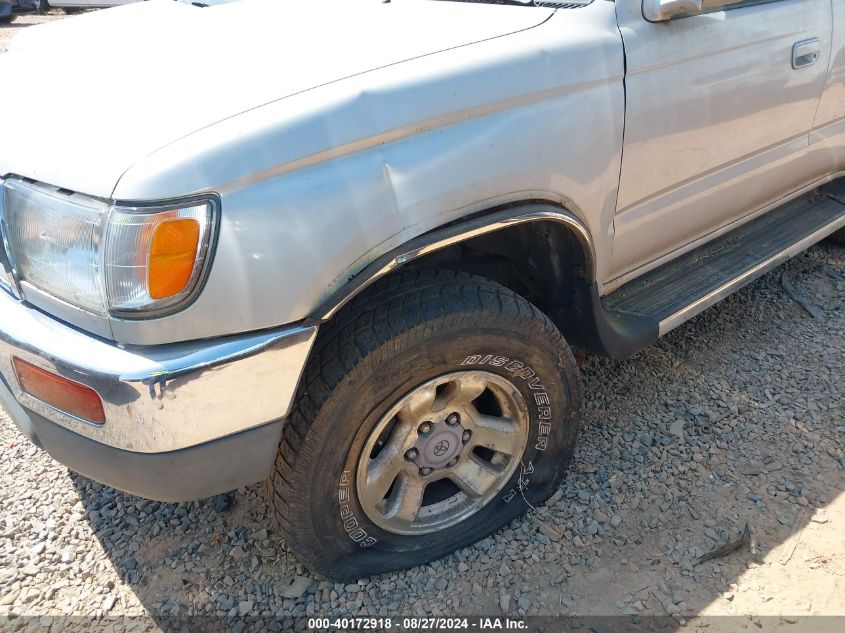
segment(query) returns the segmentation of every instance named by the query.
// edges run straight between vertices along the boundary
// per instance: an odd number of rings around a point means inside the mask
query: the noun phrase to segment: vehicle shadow
[[[841,525],[845,518],[845,420],[842,406],[845,384],[845,248],[823,244],[813,248],[665,337],[653,347],[620,364],[592,357],[583,370],[587,401],[582,443],[571,472],[557,498],[476,545],[424,567],[346,585],[293,579],[309,576],[278,536],[259,485],[237,491],[231,509],[215,509],[212,499],[176,505],[144,501],[71,474],[74,486],[105,554],[146,611],[163,626],[179,618],[207,618],[231,622],[241,616],[274,618],[289,629],[307,615],[552,616],[530,622],[544,630],[676,629],[702,616],[711,630],[736,630],[751,624],[798,625],[786,630],[811,630],[805,617],[817,613],[845,613],[845,550]],[[821,309],[813,317],[805,301]]]

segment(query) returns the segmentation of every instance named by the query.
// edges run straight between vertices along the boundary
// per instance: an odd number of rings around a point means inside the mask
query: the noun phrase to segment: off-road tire
[[[286,423],[274,471],[266,486],[270,502],[289,548],[312,572],[340,582],[378,573],[411,567],[443,556],[486,537],[558,490],[576,446],[582,407],[579,373],[571,350],[555,326],[532,304],[500,285],[480,277],[453,271],[415,270],[384,279],[357,298],[320,332],[297,394],[295,406]],[[496,496],[469,518],[434,533],[407,536],[383,530],[367,517],[358,500],[354,475],[364,441],[381,416],[406,393],[437,376],[468,369],[492,372],[508,379],[525,400],[528,410],[528,435],[520,466]]]

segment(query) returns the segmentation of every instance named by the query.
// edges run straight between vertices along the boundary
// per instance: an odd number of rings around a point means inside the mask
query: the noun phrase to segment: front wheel
[[[581,410],[579,377],[571,351],[557,329],[530,303],[494,282],[461,273],[417,270],[384,280],[360,298],[321,333],[299,391],[297,404],[285,427],[275,471],[268,486],[276,516],[293,551],[311,569],[334,580],[347,580],[424,563],[481,539],[550,496],[558,488],[576,444]]]

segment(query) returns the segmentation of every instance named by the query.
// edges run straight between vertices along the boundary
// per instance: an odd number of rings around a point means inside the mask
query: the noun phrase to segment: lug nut
[[[433,469],[429,467],[422,467],[424,468],[420,468],[420,475],[424,476],[428,476],[432,473]]]
[[[463,432],[462,439],[465,444],[466,443],[470,440],[471,436],[471,431],[467,430]]]
[[[446,419],[446,423],[451,426],[457,425],[460,421],[460,417],[458,413],[451,413]]]
[[[419,433],[424,435],[429,433],[430,432],[432,428],[432,424],[429,422],[424,422],[418,427],[418,431]]]
[[[411,449],[406,452],[405,456],[407,460],[411,461],[415,460],[418,456],[418,451],[415,449]]]
[[[453,458],[447,465],[447,467],[453,467],[457,464],[458,460],[457,458]]]

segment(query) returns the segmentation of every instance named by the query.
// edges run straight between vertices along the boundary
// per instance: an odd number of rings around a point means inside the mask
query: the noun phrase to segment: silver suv
[[[502,1],[248,0],[207,8],[157,0],[82,15],[23,31],[0,58],[0,119],[11,122],[0,140],[0,401],[23,433],[69,468],[133,494],[166,501],[201,498],[263,480],[286,541],[312,570],[337,580],[416,565],[482,538],[556,492],[575,450],[582,404],[576,353],[626,358],[774,266],[845,227],[845,3],[835,0],[634,0]]]

